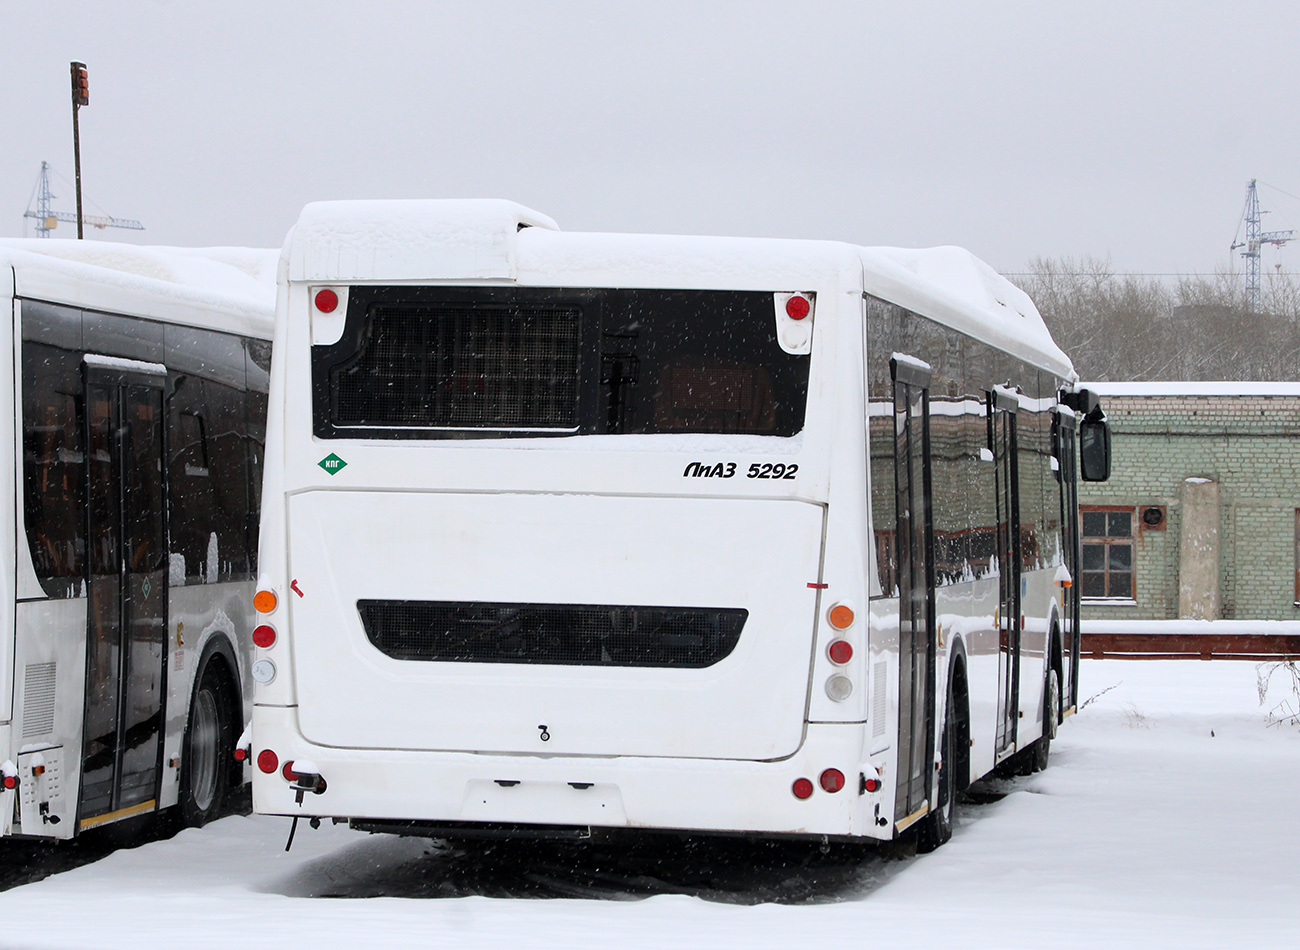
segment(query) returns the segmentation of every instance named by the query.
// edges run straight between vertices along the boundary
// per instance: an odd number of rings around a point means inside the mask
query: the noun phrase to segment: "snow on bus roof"
[[[1076,379],[1070,360],[1055,344],[1030,298],[969,252],[952,246],[931,249],[861,248],[840,242],[759,238],[564,232],[548,217],[505,200],[434,199],[319,202],[307,205],[287,240],[284,251],[290,280],[379,280],[508,279],[535,285],[626,286],[630,280],[643,287],[720,289],[809,290],[825,285],[863,282],[865,291],[991,343],[1067,380]]]
[[[307,203],[286,240],[284,251],[290,280],[369,280],[514,278],[515,272],[516,235],[521,228],[559,229],[553,219],[513,202],[499,199],[416,199],[408,200],[354,200]]]
[[[943,246],[925,249],[881,247],[863,248],[864,288],[868,293],[929,317],[945,325],[990,342],[1004,350],[1068,380],[1077,379],[1069,358],[1055,343],[1031,298],[970,252],[960,247]]]
[[[16,296],[99,310],[132,314],[268,338],[273,324],[278,250],[234,247],[190,248],[127,245],[112,242],[41,239],[0,239],[0,268],[12,269]]]
[[[1300,396],[1300,382],[1284,381],[1186,381],[1120,382],[1089,382],[1080,384],[1101,396]]]

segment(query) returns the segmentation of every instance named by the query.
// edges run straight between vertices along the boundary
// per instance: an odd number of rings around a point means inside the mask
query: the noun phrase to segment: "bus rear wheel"
[[[918,825],[917,850],[922,853],[932,852],[951,839],[957,792],[956,697],[950,683],[940,746],[941,759],[935,785],[935,804]]]
[[[1050,744],[1057,734],[1060,706],[1060,691],[1059,678],[1055,669],[1050,669],[1045,683],[1043,705],[1043,736],[1032,746],[1032,767],[1035,772],[1045,770],[1049,764]]]
[[[234,703],[226,677],[222,675],[220,661],[210,657],[204,666],[192,700],[182,753],[180,800],[181,816],[186,826],[202,826],[219,814],[229,786],[230,760],[233,753]]]

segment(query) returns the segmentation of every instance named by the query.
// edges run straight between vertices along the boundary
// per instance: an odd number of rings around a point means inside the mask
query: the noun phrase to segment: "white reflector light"
[[[268,659],[261,659],[254,663],[251,670],[254,680],[258,683],[264,685],[271,683],[276,678],[276,668],[274,663]]]
[[[853,690],[853,684],[847,676],[837,674],[832,676],[826,681],[825,690],[829,698],[836,702],[842,702],[850,696]]]

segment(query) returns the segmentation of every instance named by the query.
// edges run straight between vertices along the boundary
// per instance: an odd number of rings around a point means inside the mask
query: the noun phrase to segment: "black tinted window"
[[[86,352],[168,365],[166,405],[167,487],[172,584],[245,578],[255,569],[258,505],[263,451],[270,344],[218,332],[22,300],[23,463],[24,524],[36,574],[47,596],[77,596],[83,588],[86,569],[86,467],[103,460],[85,450],[87,423],[82,361]],[[144,502],[155,515],[162,510],[159,498]]]
[[[790,436],[802,429],[807,390],[809,357],[786,353],[777,342],[774,296],[766,292],[512,288],[357,288],[351,289],[346,329],[338,344],[313,347],[315,432],[323,438],[374,437],[457,438],[513,435],[707,432]]]

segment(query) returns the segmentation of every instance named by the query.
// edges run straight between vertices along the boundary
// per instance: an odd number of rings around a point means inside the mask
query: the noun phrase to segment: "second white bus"
[[[230,756],[252,702],[248,666],[270,349],[276,254],[263,250],[146,248],[97,241],[0,240],[0,402],[0,459],[0,568],[0,835],[68,840],[90,829],[174,809],[188,823],[200,824],[220,813],[227,791],[244,784],[243,768]]]

